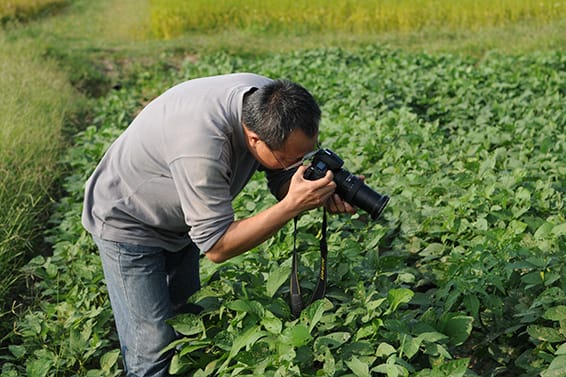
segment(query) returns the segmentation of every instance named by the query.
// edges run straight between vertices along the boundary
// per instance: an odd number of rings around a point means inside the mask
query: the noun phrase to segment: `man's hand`
[[[328,212],[334,214],[345,213],[354,214],[357,212],[357,208],[353,206],[349,203],[345,201],[337,194],[333,194],[327,201],[324,205]]]
[[[296,208],[302,208],[301,212],[307,210],[319,207],[323,205],[329,213],[337,214],[343,213],[356,214],[357,208],[342,199],[339,195],[334,192],[336,188],[336,184],[333,180],[333,173],[329,170],[324,177],[314,181],[308,180],[304,178],[304,174],[308,166],[301,166],[291,179],[289,189],[289,195],[293,189],[297,198],[295,204]],[[363,175],[359,177],[362,181],[366,178]]]
[[[283,200],[287,202],[300,213],[301,212],[319,207],[327,203],[333,194],[336,188],[336,184],[333,180],[333,173],[328,170],[325,176],[315,181],[305,179],[304,176],[307,166],[300,166],[291,179],[287,194]]]
[[[316,208],[325,205],[333,213],[354,213],[355,209],[349,204],[345,202],[335,194],[336,184],[333,180],[333,173],[329,170],[324,177],[314,181],[308,180],[303,177],[307,166],[300,166],[291,179],[287,195],[280,201],[273,206],[248,218],[235,221],[231,224],[223,236],[206,252],[206,256],[213,262],[220,263],[255,247],[271,236],[290,220],[304,211]]]
[[[353,215],[357,212],[357,208],[342,199],[339,195],[335,193],[329,198],[325,204],[325,207],[329,213],[337,214],[342,213],[348,213]],[[365,181],[365,176],[361,175],[357,177],[362,181]]]
[[[220,239],[206,252],[206,256],[213,262],[220,263],[255,247],[271,236],[290,220],[304,211],[319,207],[325,204],[337,188],[331,171],[327,172],[326,176],[316,181],[304,179],[305,166],[300,166],[291,179],[287,195],[279,202],[267,209],[248,218],[234,221]]]

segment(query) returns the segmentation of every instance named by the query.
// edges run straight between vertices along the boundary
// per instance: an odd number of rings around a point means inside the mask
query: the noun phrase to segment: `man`
[[[301,164],[303,156],[314,149],[317,144],[320,109],[308,91],[297,84],[284,80],[272,80],[255,74],[241,73],[190,80],[173,87],[151,102],[111,146],[86,184],[82,222],[98,245],[119,337],[127,376],[166,376],[171,354],[161,354],[161,350],[175,338],[174,330],[164,321],[185,310],[186,299],[200,288],[199,257],[201,253],[217,264],[253,248],[269,238],[288,221],[302,212],[324,205],[332,212],[353,212],[353,207],[334,194],[335,186],[331,172],[317,181],[310,181],[303,178],[306,167]],[[231,202],[258,168],[265,170],[270,189],[280,200],[277,204],[248,218],[235,220]],[[297,165],[296,171],[287,169]]]

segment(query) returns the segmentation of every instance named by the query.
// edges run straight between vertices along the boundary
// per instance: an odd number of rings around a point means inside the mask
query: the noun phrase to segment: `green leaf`
[[[474,318],[479,318],[480,302],[477,296],[476,295],[468,294],[470,295],[466,295],[463,299],[463,303],[467,310],[471,313]]]
[[[404,288],[399,288],[397,289],[393,289],[388,292],[387,299],[389,303],[389,307],[385,314],[389,314],[397,310],[398,307],[402,304],[410,302],[414,294],[410,289]]]
[[[528,334],[532,337],[538,340],[545,341],[553,343],[566,341],[566,338],[560,332],[559,330],[553,328],[547,327],[540,325],[530,325],[527,329]]]
[[[447,340],[448,336],[444,334],[437,332],[432,331],[428,332],[425,332],[418,335],[418,338],[425,342],[429,343],[433,343],[442,341]]]
[[[313,339],[307,327],[303,324],[299,324],[292,327],[286,329],[283,333],[284,338],[287,342],[289,344],[295,347],[300,347],[309,343]]]
[[[555,353],[557,355],[566,355],[566,342],[562,344],[557,348],[557,349]]]
[[[551,223],[545,222],[537,229],[534,235],[535,239],[544,239],[548,238],[548,236],[552,231],[554,226]]]
[[[418,253],[423,257],[441,257],[445,249],[444,245],[440,243],[430,243],[427,247],[420,252]]]
[[[331,309],[333,305],[328,299],[322,299],[314,302],[303,310],[302,314],[309,324],[309,332],[311,332],[322,317],[325,311]]]
[[[202,319],[195,315],[191,314],[182,314],[184,315],[179,315],[167,321],[177,332],[183,335],[188,336],[195,335],[200,333],[204,333],[205,329],[203,324]]]
[[[47,376],[53,365],[54,359],[39,358],[41,359],[36,359],[29,362],[28,361],[26,369],[28,377],[43,377]]]
[[[566,355],[561,355],[554,358],[547,369],[541,373],[541,377],[566,377]]]
[[[478,172],[480,176],[482,176],[487,172],[491,172],[495,167],[496,160],[494,155],[490,156],[489,155],[486,159],[481,162]]]
[[[315,349],[321,349],[321,347],[328,347],[329,349],[333,349],[337,348],[342,345],[346,342],[351,338],[351,334],[347,332],[335,332],[322,336],[318,337],[315,341]]]
[[[232,358],[244,347],[248,348],[252,346],[260,339],[264,337],[268,333],[261,331],[259,326],[253,326],[240,335],[236,337],[233,343],[230,351],[229,358]]]
[[[552,307],[546,310],[544,314],[543,318],[550,320],[557,321],[566,320],[566,306],[564,305],[557,305],[559,306]]]
[[[358,340],[373,336],[376,332],[376,327],[373,323],[369,325],[363,326],[359,328],[355,335],[355,339]]]
[[[180,374],[186,370],[192,365],[192,361],[189,360],[185,358],[181,358],[178,354],[174,354],[171,360],[169,367],[169,372],[171,375]]]
[[[386,362],[379,365],[372,369],[372,372],[376,372],[387,375],[387,377],[397,377],[401,374],[402,375],[407,375],[407,371],[401,366],[396,364],[397,360],[397,356],[393,353],[387,360]]]
[[[440,330],[449,336],[451,341],[455,345],[460,345],[465,342],[471,333],[473,321],[473,317],[461,315],[456,315],[448,314],[450,315],[443,316],[440,321]]]
[[[383,342],[382,341],[377,348],[376,352],[376,356],[381,357],[387,357],[392,354],[396,353],[396,349],[388,343]]]
[[[551,233],[556,237],[565,236],[566,234],[566,223],[562,223],[562,224],[557,225],[552,228]]]
[[[423,370],[416,376],[423,377],[443,377],[447,376],[454,377],[461,377],[465,376],[468,369],[469,361],[471,361],[467,358],[461,358],[463,359],[451,360],[447,360],[440,364],[433,367],[432,370],[428,369]]]
[[[524,233],[525,229],[527,228],[527,224],[523,222],[515,220],[514,220],[509,223],[507,230],[510,234],[514,235],[518,235]]]
[[[360,360],[356,357],[354,356],[351,360],[347,361],[345,361],[346,364],[354,374],[358,377],[370,377],[368,365]]]
[[[256,301],[252,300],[237,299],[237,300],[232,301],[225,304],[227,308],[236,311],[255,315],[259,318],[263,318],[265,309],[263,308],[262,304]]]
[[[336,373],[336,361],[334,357],[334,356],[330,350],[326,349],[324,352],[323,365],[323,369],[324,375],[330,376],[334,376]]]
[[[213,375],[216,369],[216,365],[222,360],[219,359],[215,359],[206,365],[204,371],[200,369],[196,372],[194,373],[193,377],[205,377]]]
[[[265,316],[261,321],[261,323],[268,332],[275,334],[280,334],[282,330],[283,325],[281,320],[268,311],[266,311],[266,315]]]
[[[105,353],[100,359],[100,365],[102,370],[106,372],[109,372],[116,363],[120,354],[120,349],[116,349]]]
[[[415,338],[409,335],[403,334],[401,337],[402,351],[405,356],[410,359],[415,355],[416,355],[422,343],[422,339],[418,337]]]
[[[196,351],[210,346],[211,342],[207,340],[203,340],[201,341],[191,341],[187,342],[187,345],[183,346],[180,351],[178,356],[183,356],[191,353]]]
[[[270,272],[266,282],[266,289],[268,297],[273,297],[277,291],[289,278],[291,271],[291,266],[287,264],[283,264]]]
[[[18,359],[24,356],[26,352],[26,350],[24,346],[18,345],[9,345],[8,348],[10,352],[17,359]]]

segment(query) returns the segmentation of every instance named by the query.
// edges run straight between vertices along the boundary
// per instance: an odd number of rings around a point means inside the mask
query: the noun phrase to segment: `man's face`
[[[261,164],[267,168],[272,169],[286,169],[302,161],[303,157],[314,150],[317,144],[318,134],[311,138],[306,135],[301,129],[294,129],[289,135],[282,148],[275,150],[271,149],[265,142],[261,141],[256,146],[256,157]]]

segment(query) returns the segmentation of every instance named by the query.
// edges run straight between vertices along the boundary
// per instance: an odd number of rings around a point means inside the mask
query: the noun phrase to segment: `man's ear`
[[[258,135],[254,132],[250,132],[250,134],[248,135],[250,142],[250,144],[254,146],[259,142],[261,141],[261,140]]]
[[[246,137],[250,146],[255,149],[257,143],[261,141],[258,134],[253,131],[252,131],[244,125],[243,125]]]

